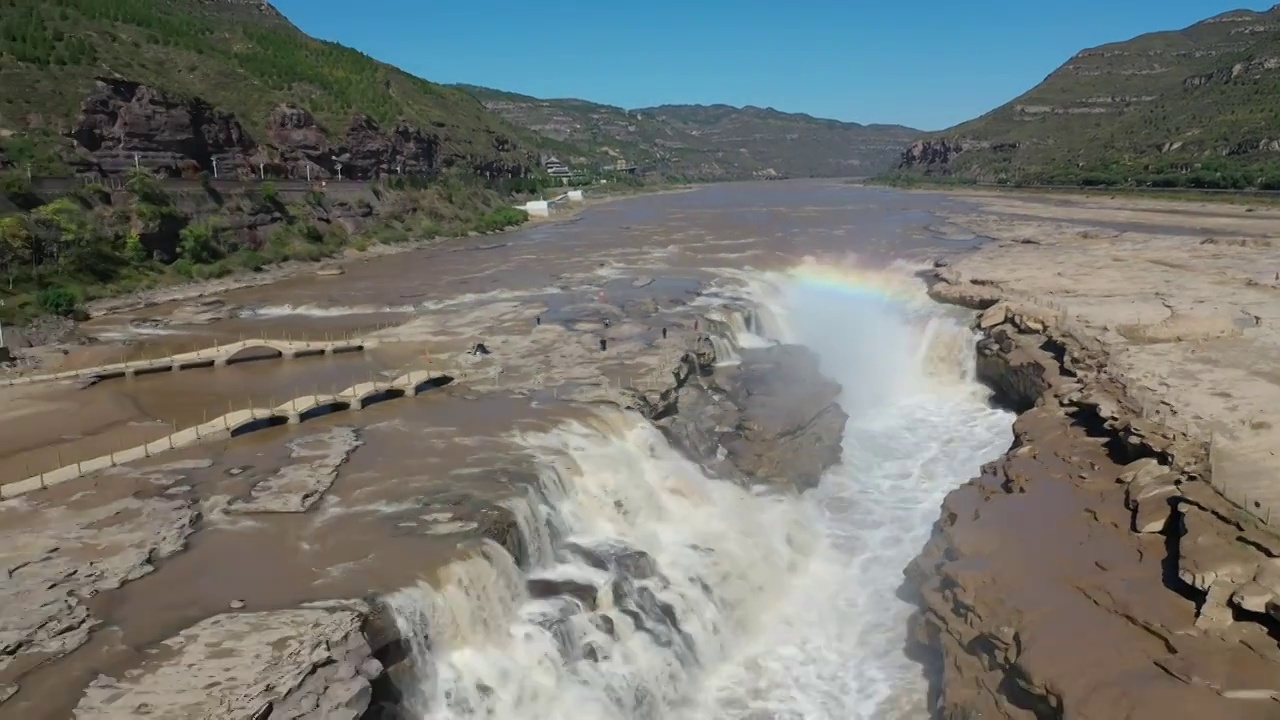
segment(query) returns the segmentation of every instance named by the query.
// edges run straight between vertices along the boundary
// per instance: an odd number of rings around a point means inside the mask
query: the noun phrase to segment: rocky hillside
[[[900,126],[848,123],[756,107],[739,108],[725,105],[670,105],[632,110],[575,99],[544,99],[472,86],[464,86],[489,108],[513,123],[551,139],[580,147],[582,151],[574,161],[591,164],[621,160],[666,174],[684,175],[692,178],[803,177],[860,176],[887,170],[918,131]]]
[[[914,143],[901,158],[900,170],[910,175],[950,176],[987,182],[1114,184],[1189,187],[1280,189],[1280,4],[1265,12],[1233,10],[1176,31],[1160,32],[1081,51],[1027,93],[978,118]]]
[[[13,167],[32,163],[35,174],[62,174],[73,168],[110,174],[133,165],[136,152],[148,166],[176,175],[209,169],[217,157],[223,174],[257,174],[264,163],[276,175],[303,177],[308,166],[321,177],[333,175],[345,164],[347,177],[394,171],[419,172],[454,167],[490,176],[519,175],[536,161],[538,139],[503,122],[465,92],[427,82],[347,47],[308,37],[263,0],[61,0],[55,4],[33,0],[0,0],[0,157]]]

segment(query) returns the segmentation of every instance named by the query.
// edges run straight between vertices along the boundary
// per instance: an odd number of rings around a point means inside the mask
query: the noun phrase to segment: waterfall
[[[470,559],[450,565],[437,590],[424,586],[400,591],[388,602],[406,634],[430,640],[412,648],[424,675],[413,709],[423,718],[668,718],[707,668],[722,662],[760,619],[791,577],[803,569],[817,539],[806,506],[793,497],[757,495],[733,484],[707,478],[697,466],[674,451],[661,434],[638,415],[600,409],[585,420],[566,423],[550,432],[524,434],[520,438],[543,466],[538,494],[562,531],[547,534],[531,527],[532,511],[516,515],[527,546],[538,547],[546,537],[562,536],[551,554],[531,554],[535,564],[524,577],[504,549],[487,542]]]
[[[404,700],[413,718],[688,720],[711,718],[927,718],[920,671],[903,656],[907,608],[895,595],[902,570],[925,540],[943,496],[1009,445],[1011,417],[986,405],[986,392],[973,381],[972,333],[930,305],[809,282],[802,273],[737,276],[732,307],[713,312],[707,334],[734,349],[780,341],[804,343],[818,353],[823,371],[843,384],[842,404],[851,416],[843,440],[844,458],[812,492],[800,495],[752,490],[706,476],[639,415],[604,408],[545,432],[525,432],[516,438],[541,466],[537,488],[509,503],[529,562],[523,572],[501,546],[484,542],[430,584],[404,589],[386,600],[412,650],[419,678]]]

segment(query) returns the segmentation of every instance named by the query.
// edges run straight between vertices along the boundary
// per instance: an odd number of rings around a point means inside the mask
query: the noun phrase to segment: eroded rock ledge
[[[976,718],[1041,719],[1273,718],[1280,715],[1280,539],[1215,491],[1209,481],[1206,445],[1144,418],[1100,350],[1089,350],[1055,323],[1055,314],[1033,305],[1008,302],[997,288],[948,280],[946,272],[930,290],[935,299],[980,310],[979,371],[1001,402],[1019,411],[1012,450],[946,498],[932,538],[907,571],[907,588],[915,592],[920,606],[911,623],[910,642],[930,671],[935,717],[953,720]]]
[[[717,476],[797,490],[812,489],[823,473],[841,459],[841,438],[848,416],[836,402],[842,386],[820,374],[816,355],[800,345],[782,345],[741,351],[741,364],[705,372],[715,352],[707,342],[698,365],[687,369],[703,375],[701,383],[681,382],[659,398],[645,399],[644,411],[658,425],[670,442],[687,456],[699,462]]]

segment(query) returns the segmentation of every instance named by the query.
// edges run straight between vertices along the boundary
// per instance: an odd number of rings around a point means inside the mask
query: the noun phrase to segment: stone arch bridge
[[[320,341],[299,341],[261,338],[244,340],[164,357],[109,364],[75,370],[15,377],[0,381],[0,385],[17,385],[74,379],[101,380],[155,373],[180,371],[197,368],[219,367],[250,361],[268,359],[291,359],[365,351],[377,346],[379,341],[370,339],[351,339]]]
[[[406,397],[414,397],[423,392],[450,384],[454,377],[438,372],[420,370],[407,373],[390,380],[372,380],[360,383],[332,394],[316,394],[300,396],[274,407],[254,407],[236,410],[141,445],[59,467],[21,480],[0,485],[0,499],[6,499],[89,475],[105,469],[152,457],[167,451],[189,447],[205,441],[237,437],[259,430],[286,424],[297,424],[318,416],[348,410],[360,410],[383,401]]]

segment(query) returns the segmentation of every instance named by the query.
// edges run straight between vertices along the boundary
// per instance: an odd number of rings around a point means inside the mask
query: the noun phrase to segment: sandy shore
[[[935,270],[934,298],[980,311],[979,371],[1001,399],[1020,411],[1014,448],[980,477],[948,496],[935,535],[908,573],[922,597],[912,635],[938,661],[934,699],[948,718],[971,713],[1012,718],[1276,717],[1280,693],[1280,589],[1275,558],[1280,557],[1280,493],[1276,410],[1280,378],[1274,367],[1280,312],[1280,211],[1201,203],[992,194],[968,195],[976,209],[951,213],[949,220],[993,240],[980,248]]]

